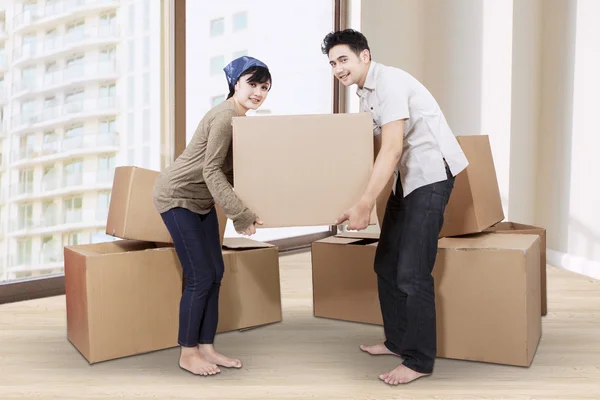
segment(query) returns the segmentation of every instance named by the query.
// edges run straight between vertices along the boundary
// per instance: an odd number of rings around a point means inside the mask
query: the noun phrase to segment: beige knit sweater
[[[258,217],[242,203],[233,190],[232,125],[232,118],[237,115],[233,104],[227,100],[210,110],[200,122],[191,140],[184,151],[175,161],[159,174],[155,183],[153,197],[155,206],[160,213],[176,207],[181,207],[197,213],[204,214],[210,211],[215,202],[222,206],[228,218],[232,220],[237,231],[248,228]]]

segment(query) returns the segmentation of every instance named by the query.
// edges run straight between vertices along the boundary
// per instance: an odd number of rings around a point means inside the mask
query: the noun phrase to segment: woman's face
[[[234,96],[238,103],[248,110],[255,110],[259,108],[265,100],[268,94],[270,82],[263,83],[253,82],[247,82],[247,79],[251,77],[251,73],[240,77],[235,86],[235,92]]]

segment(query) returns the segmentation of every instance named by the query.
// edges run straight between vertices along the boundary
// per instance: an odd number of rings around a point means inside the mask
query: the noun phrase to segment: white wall
[[[600,143],[595,117],[600,107],[600,79],[597,72],[600,67],[600,3],[596,0],[531,0],[527,1],[461,0],[402,0],[396,1],[362,0],[361,30],[369,39],[375,60],[407,70],[424,83],[437,99],[456,135],[489,134],[505,212],[509,220],[542,226],[547,229],[548,263],[600,278],[600,229],[599,190],[591,183],[600,181],[600,170],[594,163]]]

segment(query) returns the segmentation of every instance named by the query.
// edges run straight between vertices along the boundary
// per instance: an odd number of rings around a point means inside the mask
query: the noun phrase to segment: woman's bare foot
[[[213,363],[224,367],[233,368],[242,368],[242,362],[238,359],[227,357],[217,352],[212,344],[198,344],[199,353],[207,360]]]
[[[425,374],[417,372],[403,365],[400,365],[393,370],[385,374],[378,376],[381,380],[390,385],[406,384],[429,374]]]
[[[216,364],[203,358],[197,347],[183,347],[182,345],[180,359],[179,363],[180,367],[194,374],[203,376],[214,375],[220,372],[220,370]]]
[[[363,351],[368,353],[372,355],[392,355],[399,356],[399,355],[391,351],[382,343],[374,345],[360,345],[360,349]]]

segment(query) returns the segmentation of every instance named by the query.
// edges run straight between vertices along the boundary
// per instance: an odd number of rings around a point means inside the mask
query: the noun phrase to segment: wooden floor
[[[398,359],[391,356],[370,356],[359,351],[358,344],[379,342],[382,338],[382,327],[313,318],[312,311],[310,253],[281,256],[281,269],[284,322],[250,331],[222,334],[217,337],[217,348],[222,352],[241,357],[245,364],[243,370],[225,370],[218,376],[207,378],[194,376],[181,370],[177,364],[179,352],[174,349],[90,365],[66,339],[65,296],[0,305],[0,399],[98,399],[102,398],[203,399],[393,399],[600,399],[600,282],[553,267],[548,267],[549,315],[543,319],[543,336],[533,364],[530,369],[442,359],[437,360],[433,376],[404,386],[392,388],[379,381],[377,375],[398,365]]]

